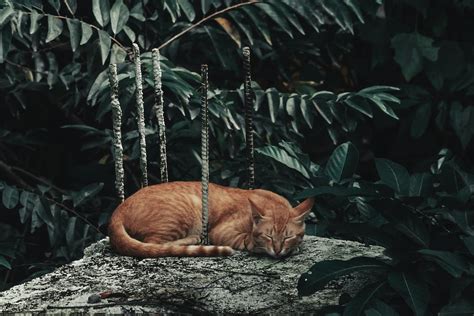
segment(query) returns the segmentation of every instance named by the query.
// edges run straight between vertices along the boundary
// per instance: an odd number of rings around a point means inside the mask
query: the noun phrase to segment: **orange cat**
[[[109,236],[112,247],[120,254],[139,257],[188,256],[222,256],[231,255],[234,249],[267,254],[276,258],[287,255],[297,248],[302,241],[304,233],[304,218],[312,208],[314,201],[309,198],[293,209],[285,198],[266,190],[245,190],[221,186],[214,184],[209,184],[209,237],[211,245],[199,245],[201,230],[201,182],[171,182],[143,188],[125,200],[113,213],[109,226]]]

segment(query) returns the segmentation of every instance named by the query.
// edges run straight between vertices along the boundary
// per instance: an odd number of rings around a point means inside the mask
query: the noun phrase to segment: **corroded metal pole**
[[[122,203],[124,200],[124,179],[123,156],[122,137],[121,130],[122,116],[122,112],[121,107],[119,101],[118,78],[117,71],[117,64],[109,64],[109,82],[111,93],[111,105],[113,124],[113,151],[115,163],[115,186],[119,197]]]
[[[202,223],[201,242],[204,244],[209,244],[208,231],[208,211],[209,213],[208,205],[209,183],[209,148],[208,105],[208,101],[207,97],[208,93],[208,65],[201,65],[201,72],[202,92],[201,99],[201,149],[202,171],[201,185],[202,187]]]
[[[168,177],[166,139],[166,129],[164,117],[163,93],[162,88],[162,72],[159,59],[160,59],[160,55],[159,50],[155,48],[152,51],[153,73],[154,77],[154,82],[155,100],[154,111],[156,115],[158,123],[160,147],[160,178],[162,183],[168,182]]]
[[[246,146],[247,154],[248,176],[248,188],[253,189],[255,185],[255,170],[254,147],[254,141],[253,134],[254,136],[253,125],[253,100],[251,84],[251,72],[250,51],[249,47],[243,47],[243,53],[244,59],[243,63],[245,75],[244,86],[244,97],[245,119],[245,126]]]
[[[141,66],[140,49],[136,43],[134,43],[133,48],[135,68],[136,96],[137,116],[138,123],[137,121],[138,128],[140,148],[140,167],[142,174],[142,187],[148,186],[147,165],[146,142],[145,127],[144,113],[143,90],[142,77]]]

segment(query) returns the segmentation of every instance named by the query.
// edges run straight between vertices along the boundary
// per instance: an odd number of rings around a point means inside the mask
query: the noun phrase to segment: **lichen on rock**
[[[317,261],[332,259],[347,260],[356,256],[382,257],[383,248],[373,246],[369,247],[355,242],[307,236],[299,253],[280,260],[238,252],[230,257],[192,258],[175,258],[171,257],[142,259],[120,256],[112,252],[107,238],[93,244],[85,249],[83,258],[63,266],[48,274],[0,293],[0,312],[34,312],[57,313],[83,312],[92,313],[154,312],[163,313],[168,311],[191,313],[201,312],[210,313],[243,314],[268,312],[277,313],[307,313],[337,302],[342,293],[353,294],[368,281],[366,275],[356,274],[330,283],[327,288],[308,297],[298,297],[296,287],[298,277]],[[110,293],[109,297],[92,304],[88,303],[89,296]]]

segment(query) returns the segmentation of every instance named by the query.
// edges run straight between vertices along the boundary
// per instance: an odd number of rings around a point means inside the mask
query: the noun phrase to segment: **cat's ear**
[[[264,217],[262,209],[251,199],[249,197],[250,207],[251,205],[252,216],[253,222],[256,224],[258,224]]]
[[[305,200],[301,203],[295,207],[293,208],[294,220],[299,221],[303,222],[305,217],[309,214],[314,204],[314,197],[313,199],[312,197]]]

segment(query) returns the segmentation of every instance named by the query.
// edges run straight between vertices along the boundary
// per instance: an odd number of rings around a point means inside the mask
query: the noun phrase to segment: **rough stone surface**
[[[370,247],[354,242],[307,236],[299,253],[285,259],[280,260],[240,253],[230,257],[218,258],[174,258],[140,259],[120,256],[112,252],[107,238],[87,247],[83,258],[61,267],[53,272],[0,293],[0,312],[24,312],[55,314],[76,312],[99,313],[153,312],[160,313],[175,311],[187,313],[221,313],[230,314],[273,313],[294,314],[315,311],[323,306],[337,303],[339,296],[343,293],[352,294],[367,281],[367,276],[355,275],[330,283],[327,288],[310,296],[301,298],[297,296],[296,284],[300,274],[308,270],[315,262],[328,259],[337,259],[346,260],[356,256],[383,257],[381,247]],[[106,298],[100,299],[99,295],[108,291],[113,294]]]

